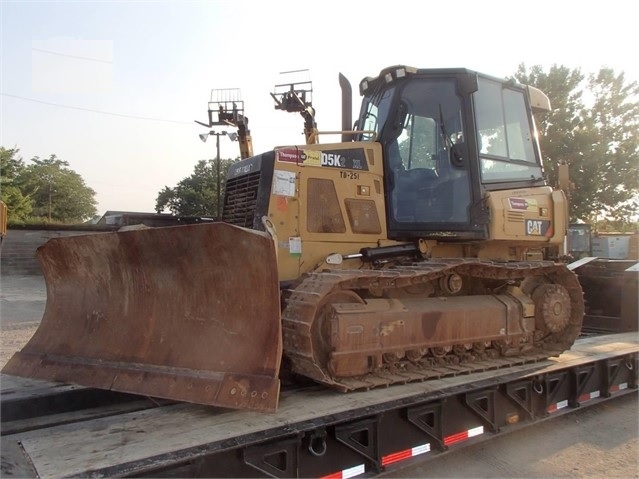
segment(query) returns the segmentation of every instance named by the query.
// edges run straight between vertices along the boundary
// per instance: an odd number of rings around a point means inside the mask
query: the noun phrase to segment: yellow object
[[[0,238],[4,238],[6,234],[7,230],[7,206],[4,202],[0,201]]]
[[[504,356],[512,366],[534,353],[546,357],[568,350],[579,334],[584,313],[583,294],[576,275],[557,259],[561,256],[568,226],[568,197],[546,183],[532,112],[550,108],[546,96],[536,89],[462,69],[433,70],[394,66],[361,81],[362,106],[353,130],[347,130],[350,101],[343,101],[342,131],[318,133],[308,85],[284,85],[282,94],[274,95],[278,109],[303,114],[306,143],[284,145],[229,165],[221,222],[53,239],[37,251],[47,282],[48,297],[46,313],[33,339],[5,365],[4,373],[231,408],[271,411],[277,408],[280,373],[306,377],[344,392],[441,376],[434,368]],[[319,143],[319,136],[336,133],[343,137],[339,143]]]

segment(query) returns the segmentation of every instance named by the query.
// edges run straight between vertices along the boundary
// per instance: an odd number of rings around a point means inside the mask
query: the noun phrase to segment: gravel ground
[[[37,322],[17,322],[5,324],[3,321],[2,328],[2,332],[0,340],[0,368],[3,367],[13,354],[21,349],[29,340],[37,328],[39,323]]]

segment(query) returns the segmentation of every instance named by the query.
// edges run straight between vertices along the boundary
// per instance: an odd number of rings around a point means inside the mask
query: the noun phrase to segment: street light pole
[[[221,221],[222,214],[221,195],[221,182],[220,178],[221,174],[220,167],[220,136],[227,136],[227,131],[217,132],[213,131],[209,131],[208,134],[200,134],[199,136],[202,141],[206,143],[208,136],[216,136],[216,171],[217,203],[217,220]]]
[[[217,154],[216,165],[217,189],[217,220],[221,222],[221,211],[220,196],[221,198],[220,191],[220,134],[215,133],[216,139],[216,150]],[[224,136],[227,132],[223,132]]]
[[[50,223],[51,221],[52,207],[52,180],[53,179],[49,178],[49,186],[48,205],[48,219]]]

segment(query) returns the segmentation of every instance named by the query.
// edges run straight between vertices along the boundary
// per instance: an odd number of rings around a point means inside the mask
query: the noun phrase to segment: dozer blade
[[[8,374],[78,384],[85,386],[230,408],[275,411],[279,394],[278,375],[282,350],[278,275],[274,244],[267,234],[220,223],[214,223],[80,236],[51,240],[37,251],[47,284],[47,304],[41,324],[28,344],[11,358],[1,372]]]

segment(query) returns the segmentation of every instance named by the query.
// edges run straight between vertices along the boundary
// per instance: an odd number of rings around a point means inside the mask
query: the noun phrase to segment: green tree
[[[53,220],[68,223],[82,222],[91,217],[96,213],[95,191],[86,185],[82,177],[77,173],[69,168],[69,163],[59,159],[53,154],[47,159],[41,159],[37,156],[31,159],[32,164],[25,166],[16,177],[16,182],[22,192],[29,192],[29,196],[33,199],[33,216],[51,221]]]
[[[616,219],[625,218],[638,207],[635,200],[639,191],[639,139],[637,135],[639,124],[639,86],[636,82],[626,83],[623,73],[616,75],[612,69],[603,68],[596,74],[584,76],[579,69],[572,70],[564,66],[554,65],[545,73],[540,65],[528,69],[521,63],[514,77],[519,81],[539,88],[549,96],[553,108],[551,112],[541,114],[536,118],[541,136],[541,143],[545,170],[551,183],[557,184],[557,165],[563,162],[569,164],[571,180],[575,185],[570,195],[571,219],[592,222],[602,214]]]
[[[8,221],[12,223],[19,222],[24,222],[31,214],[33,207],[33,201],[29,195],[25,195],[16,183],[16,179],[25,167],[24,163],[20,157],[18,157],[19,149],[7,149],[0,146],[0,199],[7,205],[8,211]]]
[[[159,192],[156,201],[156,211],[160,213],[167,210],[176,215],[181,216],[217,216],[217,201],[218,197],[217,190],[217,167],[214,161],[201,160],[194,166],[194,172],[188,177],[183,179],[173,188],[166,186]],[[220,202],[223,203],[225,179],[229,166],[238,160],[222,159],[220,163]]]

